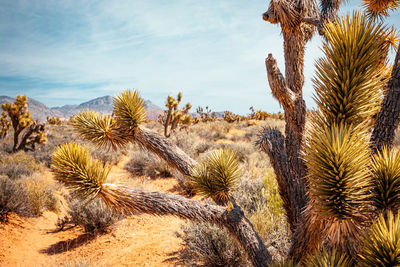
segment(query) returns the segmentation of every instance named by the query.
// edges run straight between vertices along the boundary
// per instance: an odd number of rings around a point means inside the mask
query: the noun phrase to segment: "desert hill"
[[[28,103],[29,109],[34,119],[42,121],[46,120],[47,116],[53,117],[55,116],[64,118],[68,118],[73,115],[82,110],[88,109],[107,114],[112,114],[113,105],[113,96],[107,96],[99,97],[77,105],[66,105],[59,107],[54,107],[50,108],[40,102],[28,97],[29,98]],[[145,100],[144,103],[147,110],[147,114],[148,118],[153,120],[157,119],[158,115],[162,113],[162,109],[158,106],[154,104],[149,100]],[[14,101],[14,99],[10,97],[6,96],[0,96],[0,104]]]

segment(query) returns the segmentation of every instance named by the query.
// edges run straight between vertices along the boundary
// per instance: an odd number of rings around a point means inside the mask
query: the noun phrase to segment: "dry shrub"
[[[271,246],[280,249],[275,257],[280,257],[286,253],[289,246],[289,238],[287,225],[285,215],[279,195],[277,191],[277,185],[272,171],[268,171],[266,175],[263,179],[251,179],[247,177],[242,180],[237,191],[233,194],[238,205],[242,208],[249,219],[260,236],[265,242],[269,242],[266,247]],[[183,240],[183,248],[180,252],[181,259],[183,263],[189,266],[195,266],[201,264],[205,266],[247,266],[246,254],[226,229],[202,223],[191,223],[182,227],[182,233],[176,234]]]
[[[20,215],[29,215],[31,211],[31,208],[29,204],[29,198],[28,194],[23,187],[18,181],[12,180],[6,176],[0,176],[0,221],[7,221],[7,216],[10,212],[14,212]]]
[[[37,177],[33,176],[34,177],[29,177],[25,179],[22,183],[28,195],[28,201],[29,201],[32,213],[37,216],[41,215],[45,210],[58,211],[59,209],[59,203],[53,192],[53,188],[48,184],[41,180]]]
[[[69,201],[69,213],[68,211],[70,217],[69,222],[76,225],[80,225],[84,228],[86,233],[91,233],[91,234],[107,232],[112,225],[122,218],[122,216],[115,213],[111,210],[105,207],[104,203],[100,200],[95,200],[89,203],[86,203],[79,199],[71,198]]]
[[[152,178],[159,177],[172,177],[171,169],[165,161],[161,160],[156,156],[146,151],[137,150],[130,153],[130,158],[129,162],[125,165],[125,169],[134,175],[139,176],[148,176]]]
[[[14,154],[4,154],[0,159],[0,175],[5,175],[12,179],[17,179],[26,176],[32,175],[35,171],[39,171],[41,169],[41,165],[37,163],[35,159],[30,155],[22,151]]]

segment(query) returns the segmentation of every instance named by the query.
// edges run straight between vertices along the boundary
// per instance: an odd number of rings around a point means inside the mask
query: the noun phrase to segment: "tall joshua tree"
[[[286,73],[286,78],[280,73],[272,56],[267,59],[267,68],[271,86],[275,95],[285,108],[286,137],[275,129],[267,129],[262,133],[259,143],[262,149],[267,152],[276,171],[280,191],[292,231],[292,247],[289,254],[290,261],[276,265],[249,221],[231,195],[240,176],[234,152],[219,150],[203,162],[197,163],[166,138],[143,127],[145,112],[142,100],[136,91],[124,91],[114,99],[114,117],[84,110],[74,118],[73,125],[80,134],[102,147],[121,148],[133,142],[158,155],[183,174],[190,177],[197,191],[213,199],[216,204],[212,205],[172,194],[145,191],[106,182],[110,168],[92,157],[82,145],[66,144],[59,147],[52,156],[52,169],[57,179],[65,184],[83,198],[90,199],[98,197],[110,208],[127,214],[137,212],[159,215],[171,214],[189,220],[212,223],[227,228],[244,248],[253,266],[295,266],[299,263],[305,266],[398,266],[400,262],[400,230],[397,213],[400,205],[400,177],[399,152],[384,148],[375,155],[370,151],[369,128],[373,116],[378,112],[383,88],[387,82],[386,57],[392,40],[390,31],[379,23],[375,23],[360,13],[330,22],[333,13],[326,11],[338,9],[338,1],[323,12],[317,20],[313,17],[299,18],[301,23],[287,27],[287,45],[294,41],[293,36],[303,36],[303,42],[311,37],[311,29],[316,25],[325,36],[323,45],[324,57],[317,62],[317,74],[314,80],[318,110],[311,116],[311,128],[303,140],[305,107],[301,93],[302,81],[287,81],[290,76],[302,74],[302,64],[287,63],[294,73]],[[288,14],[293,16],[319,14],[311,11],[297,2],[283,6],[278,5],[287,1],[271,1],[270,15],[282,24],[291,25],[281,16]],[[302,56],[301,45],[296,53]]]

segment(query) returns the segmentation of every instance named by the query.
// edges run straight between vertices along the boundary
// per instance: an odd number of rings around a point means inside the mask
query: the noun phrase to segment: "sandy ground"
[[[14,214],[11,215],[7,224],[0,225],[0,266],[85,266],[89,264],[95,266],[175,266],[179,264],[176,258],[176,253],[180,248],[180,240],[175,236],[175,232],[180,230],[181,225],[186,223],[182,220],[171,216],[167,217],[159,217],[147,215],[130,216],[118,222],[110,233],[94,236],[86,235],[81,227],[76,227],[62,231],[56,231],[56,224],[58,217],[62,215],[47,211],[39,218],[22,218]],[[122,168],[128,158],[124,158],[118,165],[113,166],[111,174],[114,179],[123,180],[128,180],[134,184],[136,183],[149,190],[158,190],[175,193],[177,189],[177,181],[172,178],[148,179],[142,177],[128,178],[129,174]],[[47,172],[47,179],[52,179],[51,173]]]

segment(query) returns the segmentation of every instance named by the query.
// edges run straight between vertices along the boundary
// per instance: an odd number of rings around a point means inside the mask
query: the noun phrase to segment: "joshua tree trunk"
[[[272,261],[272,257],[249,221],[244,215],[243,211],[235,204],[233,209],[229,210],[223,207],[215,205],[210,205],[178,195],[159,192],[149,192],[117,185],[109,184],[103,184],[101,191],[98,195],[105,203],[110,208],[118,212],[122,212],[126,214],[135,213],[145,213],[155,215],[173,215],[187,220],[204,222],[226,227],[243,247],[247,253],[254,266],[268,266]]]
[[[396,56],[390,80],[388,84],[388,88],[383,101],[380,112],[379,112],[371,138],[371,142],[375,150],[379,150],[384,145],[391,146],[393,142],[395,135],[395,131],[398,127],[400,115],[400,48],[399,46]]]
[[[263,15],[263,19],[274,24],[280,24],[284,40],[285,76],[281,73],[273,56],[269,54],[265,62],[267,71],[268,81],[273,95],[283,107],[285,114],[285,137],[276,129],[267,129],[262,133],[259,143],[262,150],[267,153],[277,176],[280,193],[292,233],[292,251],[303,254],[304,250],[295,248],[306,248],[302,245],[308,242],[295,237],[309,235],[302,233],[297,233],[308,220],[303,213],[308,203],[307,186],[306,178],[307,172],[306,167],[301,157],[305,124],[306,106],[302,94],[302,90],[304,82],[304,75],[303,71],[305,44],[313,36],[316,26],[322,36],[324,23],[335,18],[341,2],[340,0],[321,0],[319,12],[316,0],[305,0],[285,1],[271,0],[269,8]]]
[[[142,146],[147,150],[153,152],[161,158],[165,160],[171,167],[175,168],[185,176],[189,176],[191,169],[198,163],[190,157],[177,146],[169,140],[157,133],[147,129],[144,127],[140,127],[140,129],[135,132],[135,141]]]

